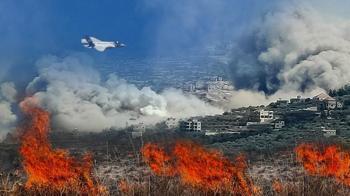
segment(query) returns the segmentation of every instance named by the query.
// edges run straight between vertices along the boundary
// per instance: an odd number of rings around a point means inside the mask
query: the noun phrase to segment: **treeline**
[[[344,87],[336,90],[329,90],[328,94],[332,97],[342,96],[346,95],[350,95],[350,85],[345,85]]]

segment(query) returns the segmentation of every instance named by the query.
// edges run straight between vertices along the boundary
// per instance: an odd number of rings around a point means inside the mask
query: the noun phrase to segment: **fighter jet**
[[[91,48],[93,48],[100,52],[102,52],[106,50],[107,49],[114,48],[125,47],[126,45],[117,41],[102,41],[94,37],[90,36],[85,36],[81,39],[81,43],[82,43],[84,47]]]

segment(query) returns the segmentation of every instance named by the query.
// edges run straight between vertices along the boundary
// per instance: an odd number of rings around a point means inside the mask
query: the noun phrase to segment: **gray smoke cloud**
[[[83,57],[71,56],[64,58],[60,58],[53,56],[49,56],[39,60],[37,64],[39,72],[39,75],[27,86],[27,92],[37,98],[40,105],[51,113],[52,117],[53,127],[59,129],[70,130],[77,129],[83,131],[99,131],[111,128],[120,128],[125,126],[142,122],[146,124],[151,124],[169,117],[181,118],[200,115],[214,114],[221,113],[222,110],[205,103],[192,95],[186,95],[178,90],[172,89],[168,89],[159,94],[148,87],[140,89],[115,75],[110,75],[106,80],[102,80],[97,72],[93,70],[89,59]]]
[[[333,10],[326,15],[329,1],[310,0],[308,5],[298,2],[294,4],[285,3],[277,4],[284,1],[240,1],[220,0],[216,1],[202,0],[197,1],[175,0],[165,1],[151,0],[145,2],[149,9],[163,10],[157,16],[155,45],[150,48],[157,55],[165,51],[170,53],[180,51],[187,54],[187,49],[202,50],[224,43],[222,47],[228,50],[226,57],[231,79],[236,89],[232,95],[231,102],[224,108],[266,104],[279,98],[289,98],[298,95],[311,96],[323,91],[340,87],[349,82],[350,74],[350,25],[345,4],[345,0],[335,0]],[[38,75],[26,88],[28,94],[37,97],[41,105],[51,113],[54,128],[71,130],[77,128],[83,131],[98,131],[110,128],[118,128],[135,123],[143,122],[147,124],[152,124],[170,116],[179,118],[200,115],[221,113],[222,110],[205,103],[197,98],[175,89],[168,89],[158,94],[148,87],[140,89],[115,75],[111,75],[104,79],[94,70],[92,60],[86,57],[70,56],[63,58],[49,56],[37,61]],[[13,126],[17,119],[12,107],[16,99],[16,91],[13,83],[3,83],[0,89],[0,135],[6,134]],[[7,69],[0,72],[1,83],[7,74]],[[337,17],[337,10],[343,10],[342,17]],[[322,8],[313,9],[317,5]],[[339,4],[344,9],[338,9]],[[4,63],[9,66],[14,63]],[[16,53],[14,56],[23,56]]]
[[[297,6],[293,8],[288,8],[281,9],[267,13],[252,29],[248,35],[241,37],[241,40],[229,55],[231,56],[230,67],[232,79],[235,85],[239,89],[252,89],[265,92],[268,94],[273,94],[279,91],[287,90],[303,92],[309,92],[319,88],[327,90],[339,88],[348,83],[350,76],[350,21],[339,18],[335,19],[327,18],[314,9],[308,6]]]
[[[13,130],[17,119],[17,117],[14,113],[12,109],[12,105],[16,100],[17,92],[13,83],[7,82],[5,82],[0,85],[0,141],[2,141],[6,135],[8,133]]]
[[[290,6],[283,6],[278,9],[269,11],[260,19],[251,24],[241,36],[233,41],[226,56],[227,62],[230,72],[230,76],[236,89],[229,104],[230,107],[238,107],[250,105],[256,105],[267,104],[280,98],[288,98],[300,95],[307,97],[311,97],[321,92],[326,92],[330,89],[336,89],[342,87],[350,82],[350,21],[348,17],[340,16],[332,11],[327,12],[323,2],[309,4],[298,2]]]
[[[340,87],[349,82],[350,71],[349,64],[349,15],[346,8],[349,3],[345,0],[335,0],[331,2],[324,0],[317,0],[267,1],[250,0],[243,1],[220,0],[216,1],[200,0],[196,1],[174,0],[166,1],[150,0],[145,2],[149,9],[155,9],[164,10],[157,21],[157,36],[154,51],[157,56],[170,51],[185,51],[186,54],[191,55],[189,49],[210,54],[213,50],[215,55],[220,54],[222,50],[226,50],[226,56],[218,58],[219,64],[226,63],[230,78],[235,86],[231,102],[227,107],[233,107],[266,104],[275,99],[293,97],[298,95],[311,96],[317,93]]]

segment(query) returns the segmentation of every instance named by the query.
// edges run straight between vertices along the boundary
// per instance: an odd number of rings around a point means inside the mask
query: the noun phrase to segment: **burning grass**
[[[346,185],[350,187],[350,152],[342,150],[341,148],[335,145],[327,146],[322,149],[316,145],[310,144],[302,144],[295,149],[297,156],[297,160],[302,163],[306,171],[311,175],[323,177],[334,177],[337,181]]]
[[[27,180],[25,186],[27,191],[41,192],[43,190],[60,193],[63,192],[73,192],[79,194],[89,193],[96,194],[103,192],[103,187],[98,186],[92,174],[92,158],[90,154],[85,155],[82,160],[78,160],[70,156],[67,151],[60,149],[53,149],[48,139],[48,133],[50,126],[49,113],[36,106],[35,102],[32,98],[28,98],[21,103],[21,108],[24,114],[27,115],[29,122],[25,124],[21,138],[20,154],[22,158],[23,167],[27,175]]]
[[[175,146],[169,154],[164,151],[164,149],[155,144],[148,144],[143,147],[142,152],[145,161],[156,175],[170,177],[178,176],[182,184],[195,188],[215,193],[229,193],[247,195],[252,195],[257,189],[253,184],[251,180],[246,173],[247,165],[243,156],[237,157],[233,163],[219,152],[214,150],[208,150],[201,146],[192,142],[186,141],[181,142],[177,142]]]
[[[296,158],[290,159],[288,163],[271,165],[272,161],[263,160],[261,169],[263,176],[271,178],[261,180],[258,175],[260,170],[252,173],[253,163],[247,164],[245,157],[241,155],[232,160],[226,157],[217,150],[208,149],[196,143],[188,141],[177,141],[173,146],[163,146],[153,143],[148,143],[140,149],[144,162],[134,159],[129,156],[119,157],[118,161],[114,161],[109,157],[106,162],[99,162],[98,168],[105,168],[104,172],[94,171],[92,154],[85,154],[80,160],[71,156],[67,150],[54,149],[48,139],[48,133],[50,129],[50,123],[49,114],[41,108],[36,107],[35,100],[28,98],[21,104],[21,108],[28,121],[22,128],[21,144],[19,148],[23,169],[6,175],[0,174],[0,195],[140,195],[350,195],[350,153],[334,145],[321,148],[312,144],[302,144],[295,148]],[[20,174],[24,172],[27,174],[25,178]],[[134,157],[139,157],[136,149]],[[119,165],[125,160],[125,165]],[[303,173],[302,167],[308,173]],[[273,156],[272,160],[279,159]],[[288,152],[288,157],[292,157]],[[106,178],[107,173],[110,178]],[[289,175],[286,179],[285,174]]]

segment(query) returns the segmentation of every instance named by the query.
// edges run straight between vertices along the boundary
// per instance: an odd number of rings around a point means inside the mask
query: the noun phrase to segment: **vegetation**
[[[288,106],[270,105],[263,108],[270,109],[287,122],[285,127],[279,130],[249,130],[243,131],[239,134],[225,134],[213,136],[205,136],[200,133],[186,133],[176,130],[165,130],[164,124],[160,124],[151,130],[147,130],[141,138],[132,138],[128,130],[110,130],[100,133],[54,132],[48,135],[53,148],[61,148],[69,150],[72,156],[79,157],[87,151],[93,153],[93,175],[97,185],[105,190],[100,192],[109,195],[240,195],[231,190],[211,189],[205,189],[183,181],[183,176],[179,175],[162,176],[152,171],[147,162],[142,159],[141,149],[146,143],[153,142],[170,146],[179,140],[188,139],[202,144],[206,148],[215,149],[231,160],[242,153],[246,156],[247,164],[247,175],[255,187],[251,195],[350,195],[350,188],[346,185],[339,182],[330,175],[310,175],[303,169],[303,165],[297,162],[293,150],[299,143],[311,143],[316,141],[326,145],[335,143],[346,148],[350,147],[350,110],[346,109],[331,111],[327,117],[323,118],[312,111],[306,111],[302,109],[315,105],[310,102],[290,104]],[[0,195],[84,195],[79,190],[63,189],[58,191],[43,187],[25,188],[27,178],[17,152],[18,145],[2,145],[0,149]],[[257,121],[256,106],[229,111],[222,115],[204,117],[199,120],[207,122],[202,125],[209,130],[222,129],[227,130],[236,128],[245,124],[250,121]],[[337,136],[328,138],[323,136],[320,127],[324,127],[337,130]],[[343,94],[346,90],[334,92],[346,105],[348,100],[350,106],[350,95]],[[168,162],[173,163],[182,159],[174,158]],[[210,169],[209,165],[197,168]],[[198,154],[207,154],[200,149]],[[231,171],[236,171],[233,166]]]
[[[256,191],[253,195],[262,195],[291,196],[305,195],[309,196],[324,195],[334,195],[345,196],[350,194],[350,188],[329,177],[311,176],[302,171],[295,170],[302,167],[290,159],[287,160],[282,157],[275,157],[279,155],[274,155],[273,159],[268,158],[261,164],[267,166],[257,173],[250,171],[253,182],[256,187]],[[163,177],[149,172],[149,175],[134,179],[120,177],[117,182],[110,182],[104,181],[104,175],[97,176],[104,182],[108,192],[106,195],[123,195],[128,196],[141,195],[167,195],[171,196],[184,195],[233,195],[228,192],[208,190],[201,189],[182,183],[178,177]],[[25,189],[23,178],[12,173],[7,175],[3,174],[0,178],[0,195],[8,196],[17,195],[80,195],[79,192],[64,190],[60,192],[54,191],[50,189]],[[280,170],[285,172],[279,172],[277,176],[272,176],[274,168],[282,167],[284,168]],[[266,175],[271,176],[268,180],[261,176]],[[292,171],[292,175],[290,175],[286,178],[286,173]],[[253,169],[256,162],[248,166]],[[110,165],[119,166],[112,162]],[[272,168],[271,172],[268,168]]]
[[[350,95],[350,85],[345,85],[344,87],[336,90],[329,90],[329,95],[333,97],[343,96],[348,95]]]

